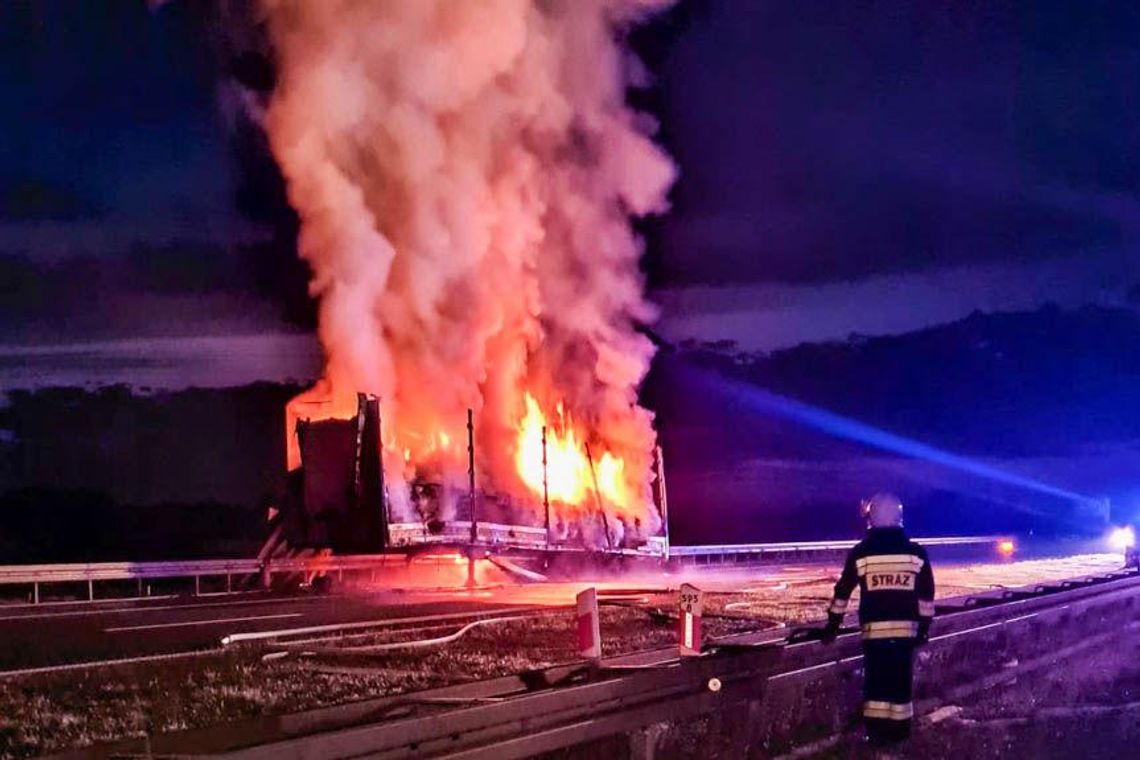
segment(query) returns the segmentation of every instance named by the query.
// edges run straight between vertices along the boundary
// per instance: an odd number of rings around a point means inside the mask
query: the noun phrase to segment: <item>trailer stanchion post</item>
[[[666,732],[668,724],[663,722],[650,725],[629,734],[629,754],[630,760],[653,760],[661,755],[658,750],[659,738]]]
[[[585,450],[590,471],[592,481],[594,488],[595,501],[600,517],[606,540],[607,548],[614,549],[613,540],[611,535],[608,521],[603,504],[594,461],[589,443],[588,441],[585,445]]]
[[[542,462],[543,484],[543,500],[545,516],[546,543],[550,544],[550,511],[548,485],[548,468],[547,445],[547,427],[544,425],[541,430],[542,434],[541,440],[542,444]]]
[[[654,450],[654,467],[659,513],[662,521],[664,541],[664,560],[669,561],[670,538],[669,531],[668,500],[665,479],[662,446],[656,446]]]
[[[470,540],[473,545],[477,538],[475,472],[474,443],[473,410],[469,408],[467,412],[467,418],[469,481],[469,502],[471,523],[470,530]]]

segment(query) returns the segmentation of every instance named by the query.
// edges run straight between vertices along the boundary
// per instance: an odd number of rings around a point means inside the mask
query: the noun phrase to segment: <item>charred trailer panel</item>
[[[379,402],[376,397],[359,394],[357,416],[347,419],[297,420],[295,431],[301,460],[300,465],[289,473],[282,525],[284,539],[295,548],[330,549],[338,553],[366,553],[382,551],[389,544],[381,455]]]

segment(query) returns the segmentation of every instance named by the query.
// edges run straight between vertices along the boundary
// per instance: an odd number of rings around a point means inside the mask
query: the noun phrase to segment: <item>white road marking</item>
[[[78,617],[100,615],[129,614],[157,611],[182,610],[194,610],[210,608],[248,606],[270,604],[284,605],[300,602],[310,602],[339,597],[341,595],[327,595],[321,597],[281,596],[283,597],[239,600],[222,602],[174,604],[170,605],[144,605],[111,609],[89,609],[21,615],[15,615],[0,617],[0,622],[66,617]],[[154,599],[176,598],[168,595],[168,597],[150,597]]]
[[[336,631],[356,630],[385,627],[408,623],[431,622],[476,616],[503,615],[516,613],[537,612],[546,609],[569,608],[569,605],[552,605],[548,607],[534,605],[487,609],[399,618],[385,618],[370,620],[345,622],[291,629],[284,629],[231,634],[224,637],[221,641],[223,646],[241,641],[245,641],[324,633]],[[306,643],[321,639],[308,639]]]
[[[76,671],[110,666],[168,661],[216,656],[220,650],[210,648],[210,650],[175,653],[83,662],[59,665],[0,671],[0,679],[25,676]]]
[[[286,613],[282,614],[243,617],[179,622],[107,628],[103,630],[107,633],[112,633],[145,630],[208,625],[227,623],[234,623],[261,620],[302,617],[303,613]]]

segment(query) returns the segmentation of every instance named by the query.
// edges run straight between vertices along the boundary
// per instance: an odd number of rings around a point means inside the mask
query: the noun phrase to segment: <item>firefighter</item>
[[[912,672],[915,647],[925,644],[934,610],[934,577],[926,550],[909,539],[902,528],[903,505],[893,494],[881,493],[862,503],[861,510],[869,528],[866,537],[849,552],[829,609],[823,640],[832,642],[837,635],[852,593],[858,584],[860,591],[859,618],[864,659],[863,715],[868,740],[877,743],[893,743],[909,737],[913,713],[912,696]]]

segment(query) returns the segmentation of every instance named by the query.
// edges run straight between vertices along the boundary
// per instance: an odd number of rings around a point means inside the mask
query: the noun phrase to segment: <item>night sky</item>
[[[200,23],[187,9],[172,7],[150,14],[143,3],[122,2],[94,5],[51,1],[5,3],[0,12],[0,108],[6,135],[0,150],[0,184],[5,254],[19,253],[21,246],[37,257],[48,253],[36,235],[19,233],[55,228],[54,241],[72,240],[71,250],[111,256],[122,251],[102,250],[81,241],[87,228],[121,231],[137,229],[140,240],[181,238],[227,240],[242,226],[233,201],[234,168],[223,113],[215,91],[217,73],[212,46]],[[124,232],[123,243],[135,237]]]
[[[662,122],[661,136],[681,168],[672,215],[648,225],[647,273],[665,313],[659,330],[668,338],[731,339],[760,350],[859,333],[895,333],[958,319],[974,310],[1031,309],[1050,299],[1064,305],[1124,302],[1140,279],[1137,191],[1140,187],[1140,12],[1132,2],[900,3],[687,0],[634,39],[658,81],[642,98]],[[240,117],[227,81],[233,66],[207,5],[177,0],[152,10],[143,2],[16,1],[0,4],[0,353],[15,367],[34,345],[42,377],[81,378],[92,366],[75,356],[115,354],[129,373],[131,355],[167,349],[178,363],[184,335],[208,336],[212,376],[225,377],[226,356],[249,356],[249,350],[227,348],[226,336],[301,334],[262,364],[244,365],[232,377],[305,375],[314,369],[303,273],[291,249],[292,222],[280,203],[281,188],[260,140]],[[8,371],[0,385],[27,382]]]

